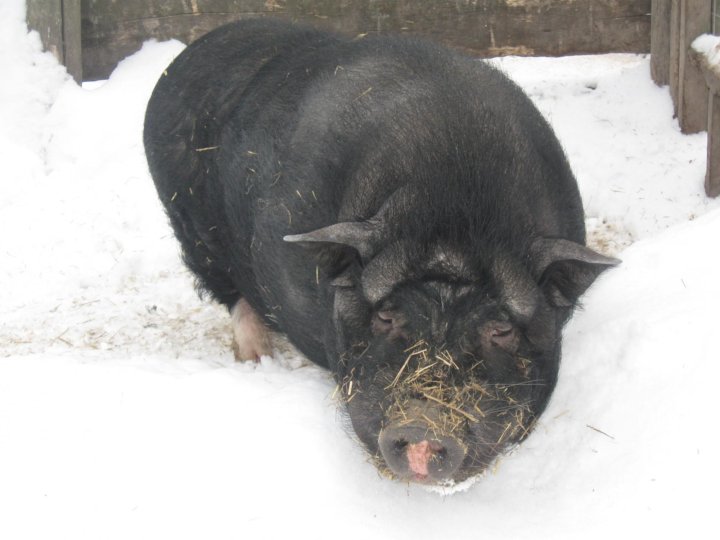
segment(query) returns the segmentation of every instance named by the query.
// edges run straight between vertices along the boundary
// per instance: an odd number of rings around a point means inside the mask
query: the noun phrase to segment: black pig
[[[397,478],[428,483],[451,483],[482,472],[501,452],[524,438],[545,407],[557,380],[561,331],[578,299],[601,271],[619,262],[586,249],[582,206],[575,180],[560,145],[546,121],[517,86],[492,66],[419,40],[377,36],[354,40],[310,28],[269,20],[248,20],[219,28],[190,45],[161,75],[147,108],[144,137],[147,159],[161,200],[200,288],[231,310],[237,358],[252,358],[268,353],[267,327],[284,333],[310,360],[334,373],[355,431],[382,471]]]

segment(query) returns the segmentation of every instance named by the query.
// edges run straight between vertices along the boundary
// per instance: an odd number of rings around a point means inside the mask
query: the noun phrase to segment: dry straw
[[[389,381],[384,388],[388,393],[387,406],[382,425],[420,425],[427,428],[429,439],[452,435],[469,447],[468,452],[480,456],[496,456],[498,450],[525,437],[531,428],[534,419],[528,404],[513,397],[515,386],[535,383],[528,380],[529,359],[517,358],[518,371],[526,380],[518,383],[493,384],[474,374],[482,364],[477,363],[469,367],[461,366],[447,349],[435,349],[424,340],[420,340],[403,351],[405,358],[396,373],[386,375]],[[353,369],[334,392],[345,402],[350,402],[362,391]],[[382,473],[392,477],[380,455],[373,456],[373,461]],[[469,424],[482,425],[483,440],[470,433]]]

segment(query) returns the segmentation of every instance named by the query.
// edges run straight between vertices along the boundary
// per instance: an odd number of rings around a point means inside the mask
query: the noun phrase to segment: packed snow
[[[691,47],[699,53],[704,55],[707,60],[708,64],[717,68],[720,64],[720,36],[709,34],[704,34],[699,36],[692,42]]]
[[[492,538],[711,538],[717,531],[715,511],[720,474],[720,438],[715,429],[720,362],[715,341],[720,301],[720,203],[703,196],[706,134],[682,135],[674,118],[668,90],[651,83],[648,57],[629,54],[559,58],[506,58],[493,61],[523,86],[557,131],[580,182],[592,245],[624,262],[599,278],[566,328],[559,383],[548,409],[531,437],[483,477],[449,493],[382,479],[351,435],[332,395],[335,387],[330,375],[308,363],[278,338],[276,355],[256,364],[233,362],[227,312],[197,297],[147,171],[141,137],[144,108],[158,75],[185,46],[177,41],[151,42],[120,64],[107,81],[78,86],[41,46],[36,33],[27,33],[22,0],[4,0],[0,6],[0,231],[0,539],[279,538],[307,535],[347,539]]]

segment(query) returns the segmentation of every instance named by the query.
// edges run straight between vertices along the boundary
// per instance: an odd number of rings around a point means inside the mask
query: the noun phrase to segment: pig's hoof
[[[270,356],[272,351],[270,343],[268,330],[260,318],[245,299],[240,299],[231,310],[233,341],[232,347],[236,361],[245,361],[250,360],[259,361],[261,356]]]

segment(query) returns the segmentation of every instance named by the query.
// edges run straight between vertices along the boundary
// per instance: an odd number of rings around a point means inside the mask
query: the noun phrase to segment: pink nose
[[[434,445],[424,439],[423,441],[415,444],[408,444],[406,452],[407,456],[409,471],[419,478],[426,478],[429,474],[428,465],[430,461],[438,453],[443,450],[436,442]]]
[[[453,474],[459,469],[466,454],[464,446],[456,438],[446,435],[444,436],[430,432],[427,426],[416,425],[388,426],[381,431],[379,439],[380,450],[387,464],[393,472],[401,478],[414,481],[429,482],[438,482],[452,478]]]

